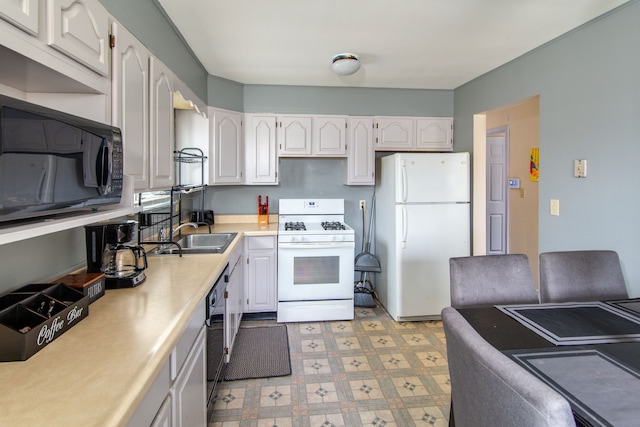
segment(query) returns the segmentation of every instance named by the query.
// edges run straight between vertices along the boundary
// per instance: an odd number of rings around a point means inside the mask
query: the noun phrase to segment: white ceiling
[[[246,84],[371,87],[429,89],[453,89],[565,33],[622,4],[628,0],[293,0],[158,0],[209,74]],[[359,54],[362,68],[352,76],[340,77],[331,70],[331,58],[342,51]]]

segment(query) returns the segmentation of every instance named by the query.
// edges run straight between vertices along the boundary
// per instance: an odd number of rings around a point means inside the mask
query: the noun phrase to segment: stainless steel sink
[[[166,244],[154,251],[157,254],[179,254],[181,248],[183,254],[206,253],[224,253],[230,244],[237,235],[237,233],[212,233],[208,234],[190,234],[183,237],[176,241],[177,245],[173,244]]]

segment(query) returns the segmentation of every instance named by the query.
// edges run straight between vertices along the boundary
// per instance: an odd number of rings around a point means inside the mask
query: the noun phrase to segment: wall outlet
[[[364,200],[360,200],[360,210],[364,210],[366,206],[366,201]]]

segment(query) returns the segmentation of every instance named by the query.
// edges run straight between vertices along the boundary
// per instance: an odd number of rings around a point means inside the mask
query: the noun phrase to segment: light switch
[[[557,199],[550,199],[550,215],[557,216],[559,216],[559,200]]]
[[[579,178],[585,178],[587,175],[587,160],[581,159],[576,159],[578,160],[574,160],[574,177]]]

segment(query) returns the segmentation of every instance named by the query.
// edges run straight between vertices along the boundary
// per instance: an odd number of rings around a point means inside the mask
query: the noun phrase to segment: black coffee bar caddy
[[[78,291],[61,283],[50,283],[46,284],[33,284],[27,285],[0,297],[0,362],[26,360],[85,318],[88,314],[89,297]]]

